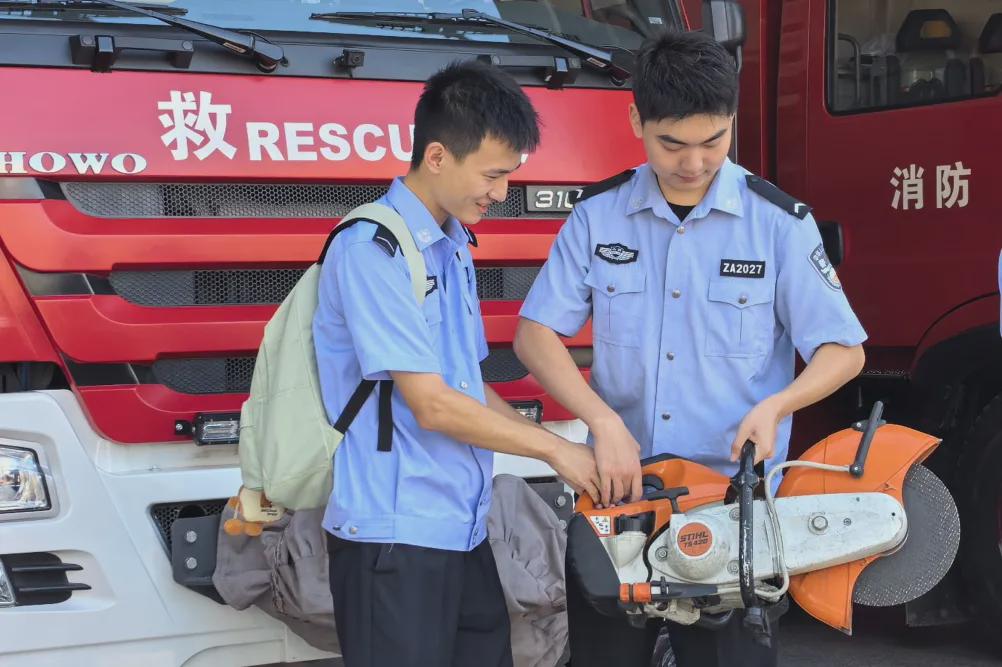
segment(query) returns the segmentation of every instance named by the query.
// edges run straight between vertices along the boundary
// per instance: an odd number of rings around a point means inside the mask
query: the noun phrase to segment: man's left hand
[[[745,416],[738,429],[735,439],[732,444],[730,460],[734,463],[738,460],[742,446],[748,439],[755,443],[755,464],[770,458],[774,455],[778,424],[783,416],[776,396],[772,396],[759,403]]]

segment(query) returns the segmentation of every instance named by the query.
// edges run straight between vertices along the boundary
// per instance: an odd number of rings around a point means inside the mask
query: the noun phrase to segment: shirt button
[[[670,420],[671,416],[669,413],[666,412],[661,414],[661,416],[662,420],[666,421]]]
[[[681,291],[675,288],[672,292],[672,297],[676,299],[677,299],[681,297]]]
[[[637,208],[641,206],[642,202],[642,200],[638,199],[634,199],[631,203],[631,207]]]
[[[608,285],[606,289],[608,293],[614,293],[615,291],[615,286],[613,285]]]
[[[463,390],[467,390],[469,386],[467,382],[465,381],[461,381],[460,384],[461,389]]]
[[[675,354],[672,352],[670,352],[666,354],[666,359],[670,361],[674,360],[675,358]]]
[[[738,302],[743,305],[744,304],[746,304],[748,300],[748,296],[745,294],[743,294],[739,296]]]
[[[679,226],[677,230],[677,233],[681,235],[682,234],[686,233],[684,232],[686,231],[684,226]]]
[[[349,533],[353,535],[355,535],[359,532],[357,526],[351,526],[349,529]]]

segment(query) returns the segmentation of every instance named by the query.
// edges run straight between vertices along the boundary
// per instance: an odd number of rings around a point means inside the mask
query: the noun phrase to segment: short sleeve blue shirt
[[[322,394],[329,420],[335,422],[361,380],[389,380],[391,370],[440,374],[448,386],[484,403],[484,388],[479,365],[487,351],[467,231],[452,217],[441,228],[417,196],[398,178],[379,202],[392,207],[403,217],[426,263],[426,297],[422,306],[414,298],[408,267],[402,253],[374,239],[377,226],[360,222],[336,236],[321,270],[318,305],[313,327]],[[333,462],[334,488],[322,523],[326,530],[344,539],[373,542],[392,542],[465,552],[474,548],[486,537],[486,516],[490,505],[493,453],[421,428],[403,398],[395,391],[392,398],[393,420],[392,451],[377,451],[377,392],[370,396],[346,434]]]
[[[825,254],[818,229],[810,214],[801,220],[749,188],[745,170],[727,160],[701,202],[681,222],[666,201],[649,166],[640,166],[627,182],[578,203],[558,235],[548,259],[522,307],[521,315],[567,336],[575,335],[591,316],[594,352],[591,381],[598,395],[619,414],[642,447],[642,456],[671,452],[731,475],[737,467],[729,461],[730,447],[741,420],[755,404],[786,387],[794,378],[795,351],[808,362],[819,346],[831,342],[853,347],[867,338]],[[780,423],[775,455],[768,467],[787,458],[792,419]]]

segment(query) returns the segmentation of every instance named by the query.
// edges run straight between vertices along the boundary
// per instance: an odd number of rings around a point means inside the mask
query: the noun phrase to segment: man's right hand
[[[579,494],[587,493],[595,503],[599,503],[599,474],[597,469],[593,450],[588,446],[568,441],[561,438],[559,444],[548,461],[560,478]]]
[[[621,420],[617,417],[596,424],[592,428],[596,463],[600,479],[600,507],[611,507],[623,500],[630,502],[639,500],[642,496],[642,475],[639,456],[640,446]]]

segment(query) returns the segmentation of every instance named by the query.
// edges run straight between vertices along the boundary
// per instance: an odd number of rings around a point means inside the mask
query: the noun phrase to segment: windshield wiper
[[[527,35],[558,46],[581,58],[585,64],[621,82],[631,77],[631,63],[627,57],[575,40],[564,37],[549,30],[516,23],[472,9],[462,9],[460,13],[427,12],[421,13],[395,12],[333,12],[312,14],[310,19],[337,22],[366,22],[378,25],[407,26],[418,24],[469,26],[497,26],[513,33]]]
[[[51,5],[72,9],[85,9],[89,7],[109,7],[159,20],[172,26],[192,32],[237,54],[252,57],[259,68],[265,71],[274,71],[278,65],[285,62],[283,49],[261,37],[225,29],[203,23],[175,17],[168,14],[147,9],[143,6],[114,0],[65,0],[61,2],[48,2],[37,4],[22,2],[0,2],[0,9],[8,9],[15,6],[19,9],[51,9]]]
[[[74,11],[86,11],[104,13],[118,13],[124,10],[110,6],[105,6],[91,1],[83,2],[76,0],[56,0],[35,2],[19,0],[20,1],[0,2],[0,11],[38,11],[51,12]],[[184,15],[188,13],[187,9],[176,7],[169,7],[158,5],[149,5],[137,3],[130,6],[155,11],[174,16]],[[125,13],[133,13],[130,11],[125,9]]]

